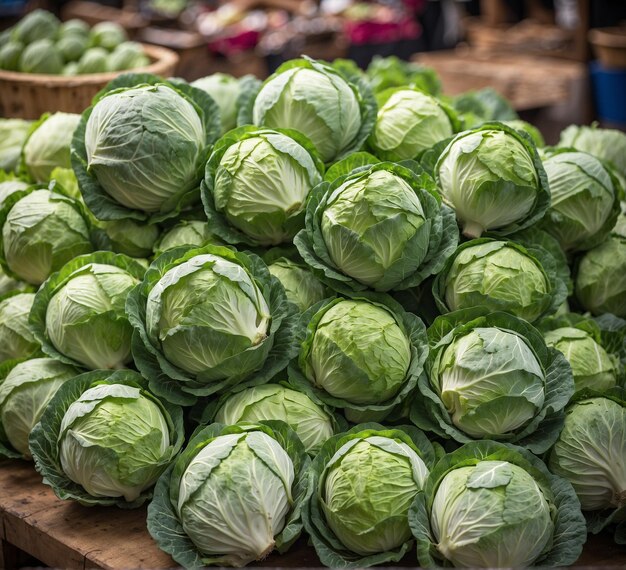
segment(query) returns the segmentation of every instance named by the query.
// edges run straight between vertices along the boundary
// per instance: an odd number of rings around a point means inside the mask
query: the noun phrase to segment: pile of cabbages
[[[324,566],[363,567],[415,557],[421,566],[493,567],[566,566],[577,561],[588,533],[611,532],[619,544],[626,543],[626,218],[622,204],[626,174],[626,134],[594,127],[567,127],[556,147],[545,147],[537,129],[525,123],[492,89],[445,98],[432,71],[391,58],[375,60],[364,73],[349,61],[324,62],[304,58],[287,62],[265,81],[216,74],[192,83],[131,74],[116,78],[81,115],[54,113],[31,125],[13,119],[0,124],[0,162],[5,170],[0,185],[0,262],[4,272],[0,305],[0,452],[30,460],[59,497],[84,504],[136,507],[149,501],[147,527],[159,546],[187,569],[211,564],[240,566],[287,549],[302,535],[308,536]]]
[[[78,75],[122,71],[148,66],[151,62],[140,43],[128,41],[126,30],[118,23],[105,21],[90,27],[84,20],[74,19],[62,23],[50,12],[39,9],[29,13],[14,26],[0,33],[0,70],[14,71],[35,74],[74,76]]]

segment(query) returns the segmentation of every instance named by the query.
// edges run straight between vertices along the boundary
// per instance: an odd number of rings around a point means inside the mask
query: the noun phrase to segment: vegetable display
[[[626,545],[626,398],[626,223],[624,134],[586,125],[567,127],[553,148],[492,88],[446,97],[433,70],[394,58],[378,58],[363,72],[351,60],[317,61],[305,56],[282,64],[267,80],[216,73],[191,82],[139,73],[119,74],[80,115],[51,110],[35,122],[0,119],[0,459],[30,461],[57,498],[114,514],[116,508],[147,508],[147,528],[156,545],[183,568],[290,564],[306,551],[301,563],[344,569],[375,566],[560,567],[577,563],[588,532]],[[135,68],[145,56],[118,25],[104,22],[92,27],[36,10],[0,36],[0,67],[67,74]],[[291,561],[279,557],[293,546]]]

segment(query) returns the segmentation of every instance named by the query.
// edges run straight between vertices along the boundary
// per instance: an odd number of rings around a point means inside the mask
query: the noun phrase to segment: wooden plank
[[[84,507],[76,503],[57,499],[50,488],[42,484],[31,463],[17,461],[0,463],[0,539],[4,539],[0,546],[0,568],[19,567],[23,551],[50,566],[75,569],[98,568],[110,570],[129,567],[163,569],[178,566],[168,555],[160,551],[148,533],[145,524],[146,508],[129,510],[100,507]],[[590,536],[576,567],[626,567],[626,550],[612,541],[610,534],[606,533],[598,536]],[[272,568],[313,568],[322,566],[313,548],[308,545],[307,538],[302,536],[286,554],[273,553],[266,559],[250,566]],[[417,560],[413,549],[395,567],[417,567]]]
[[[49,508],[58,504],[58,500],[47,486],[41,485],[41,477],[35,470],[32,463],[24,461],[15,460],[0,462],[0,489],[2,489],[2,498],[0,504],[2,511],[20,518]]]
[[[60,501],[54,494],[51,488],[41,483],[41,478],[30,463],[17,461],[0,463],[0,488],[7,491],[0,500],[0,512],[7,541],[52,567],[79,568],[91,567],[116,568],[131,566],[135,568],[170,568],[176,565],[168,555],[159,550],[147,531],[145,520],[146,508],[128,510],[102,507],[84,507],[72,501]]]
[[[51,567],[81,570],[85,567],[85,555],[69,544],[76,537],[66,536],[60,538],[53,536],[46,532],[46,528],[41,526],[41,517],[45,516],[50,520],[58,521],[62,514],[64,504],[59,504],[29,516],[19,517],[8,515],[5,518],[6,541]]]

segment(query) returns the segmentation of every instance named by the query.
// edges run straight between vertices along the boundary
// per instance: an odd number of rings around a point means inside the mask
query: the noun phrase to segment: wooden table
[[[0,568],[10,569],[19,567],[19,554],[24,551],[48,566],[74,569],[97,568],[146,568],[161,569],[175,567],[176,563],[166,554],[160,551],[148,533],[145,525],[146,508],[129,510],[99,507],[83,507],[75,503],[57,499],[50,487],[42,484],[40,476],[31,464],[23,461],[2,461],[0,467]],[[601,566],[626,567],[626,549],[615,545],[608,536],[591,537],[579,562],[579,566]],[[263,562],[251,565],[276,568],[317,567],[321,565],[313,549],[306,544],[306,538],[301,538],[286,555],[272,555]],[[412,567],[417,563],[412,551],[398,566]]]

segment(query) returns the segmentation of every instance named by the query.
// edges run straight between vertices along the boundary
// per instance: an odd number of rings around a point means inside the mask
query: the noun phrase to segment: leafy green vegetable
[[[21,154],[21,150],[24,142],[27,138],[33,122],[19,119],[0,119],[0,169],[9,172],[16,171]]]
[[[15,192],[6,198],[0,210],[0,226],[2,230],[2,240],[0,240],[0,263],[7,274],[38,286],[48,278],[51,273],[58,270],[67,262],[77,256],[93,251],[89,223],[79,202],[61,194],[38,187],[31,187],[25,190]]]
[[[418,317],[406,312],[388,296],[363,293],[353,299],[328,299],[315,305],[301,316],[300,327],[301,346],[297,368],[294,362],[290,368],[290,381],[294,386],[305,391],[313,390],[316,397],[332,406],[344,408],[349,418],[383,418],[412,391],[422,370],[428,351],[424,325]]]
[[[508,235],[532,225],[542,218],[550,204],[550,193],[546,175],[534,144],[519,132],[500,123],[486,123],[479,127],[456,135],[442,151],[435,166],[434,173],[444,201],[454,209],[464,235],[470,238],[478,238],[486,231],[499,235]]]
[[[279,258],[268,266],[270,273],[280,281],[284,288],[288,300],[297,305],[301,312],[305,311],[315,304],[327,297],[327,289],[307,267],[293,262],[285,258]]]
[[[617,381],[617,374],[616,363],[596,339],[589,332],[573,327],[562,327],[544,333],[547,345],[557,349],[564,354],[571,366],[575,384],[576,392],[586,388],[600,391],[605,391],[615,386]]]
[[[412,545],[408,516],[409,507],[422,488],[429,471],[435,461],[436,450],[423,433],[413,427],[401,426],[396,429],[387,429],[377,424],[361,424],[344,433],[334,436],[325,443],[312,463],[307,498],[303,513],[303,522],[323,565],[338,568],[361,568],[383,563],[399,561]]]
[[[39,423],[33,428],[30,437],[30,448],[38,471],[42,474],[44,483],[51,486],[58,498],[74,500],[86,506],[98,505],[137,508],[152,496],[151,487],[181,449],[184,439],[182,412],[180,408],[159,400],[147,390],[147,381],[135,372],[127,370],[111,371],[99,370],[82,374],[64,382],[46,408]]]
[[[30,311],[32,307],[35,295],[31,293],[19,293],[15,294],[11,292],[0,298],[0,362],[7,360],[30,358],[40,349],[40,345],[34,337],[28,322]]]
[[[307,452],[312,455],[317,454],[321,445],[345,424],[333,414],[332,409],[310,395],[291,389],[286,385],[272,383],[248,388],[232,394],[226,394],[217,401],[211,402],[204,410],[201,417],[202,424],[215,422],[227,425],[243,422],[257,422],[267,420],[282,420],[294,430],[302,442]]]
[[[305,262],[313,268],[323,281],[337,291],[354,292],[369,288],[379,291],[400,290],[418,285],[427,277],[439,271],[458,243],[458,234],[452,210],[442,205],[433,180],[413,161],[406,161],[402,165],[386,162],[356,169],[330,183],[325,181],[314,189],[307,204],[306,227],[296,237],[294,242]]]
[[[90,255],[80,256],[67,263],[58,273],[52,274],[36,294],[30,318],[31,329],[47,354],[64,362],[89,369],[119,369],[131,361],[131,342],[132,330],[125,312],[125,304],[129,291],[140,282],[145,272],[143,265],[123,255],[106,252],[98,252]]]
[[[32,458],[29,447],[29,434],[40,419],[44,411],[58,389],[69,379],[74,377],[79,373],[76,369],[68,365],[49,358],[36,358],[16,364],[6,375],[0,383],[0,457],[21,457],[28,460]]]
[[[574,491],[567,481],[551,474],[542,462],[523,448],[489,441],[468,443],[442,458],[431,470],[424,487],[424,492],[418,494],[409,514],[410,525],[417,542],[418,559],[422,567],[433,568],[445,564],[481,568],[524,566],[559,567],[572,564],[578,559],[586,538],[585,523]]]
[[[508,121],[517,120],[518,116],[508,101],[492,88],[487,88],[476,91],[472,91],[464,93],[456,97],[451,101],[454,108],[461,116],[464,120],[467,128],[473,128],[489,121]]]
[[[133,352],[137,366],[150,380],[150,387],[157,394],[171,401],[185,405],[193,404],[198,396],[206,396],[238,385],[245,386],[265,383],[281,370],[294,355],[296,348],[292,330],[296,307],[287,302],[283,287],[269,273],[264,263],[257,256],[236,253],[226,247],[206,246],[198,249],[176,248],[161,255],[149,268],[143,281],[129,294],[126,310],[134,329]]]
[[[597,158],[587,153],[564,149],[551,154],[543,162],[548,178],[552,202],[543,224],[546,230],[556,237],[565,251],[577,251],[590,249],[604,240],[615,225],[620,210],[619,201],[619,183]]]
[[[277,245],[291,240],[304,225],[304,211],[307,198],[312,188],[322,181],[323,165],[309,142],[297,133],[250,127],[243,127],[227,134],[218,141],[208,162],[202,188],[203,201],[210,226],[219,237],[230,243],[247,243],[251,245]]]
[[[218,106],[220,111],[222,132],[224,134],[237,126],[237,117],[239,110],[239,98],[241,94],[242,84],[246,79],[250,81],[252,77],[240,78],[236,78],[228,74],[222,73],[213,73],[215,74],[200,78],[192,82],[191,85],[204,91],[212,97]]]
[[[414,398],[410,419],[420,428],[463,443],[476,439],[490,439],[517,442],[535,453],[543,453],[554,443],[563,424],[563,409],[575,391],[571,370],[565,357],[555,349],[548,348],[540,332],[526,322],[506,313],[490,312],[482,307],[469,310],[453,312],[437,318],[429,329],[430,352],[426,364],[426,375],[421,376],[418,385],[421,396]]]
[[[379,108],[374,130],[367,141],[373,153],[382,160],[397,161],[416,158],[424,151],[441,141],[450,138],[460,127],[454,111],[437,99],[418,90],[404,87],[386,90],[376,95]]]
[[[57,167],[70,168],[70,146],[73,134],[80,120],[80,115],[69,113],[58,112],[51,115],[44,115],[40,121],[34,125],[33,130],[24,144],[23,151],[23,164],[29,176],[36,182],[43,183],[50,181],[52,171]]]
[[[305,58],[290,61],[280,66],[277,71],[264,82],[255,98],[251,107],[240,116],[239,124],[251,124],[273,128],[297,130],[309,138],[325,163],[336,160],[359,148],[370,133],[376,117],[376,105],[368,86],[361,79],[355,83],[347,81],[342,74],[329,65],[322,62]]]
[[[549,466],[552,472],[565,478],[572,484],[584,511],[588,511],[588,528],[594,535],[612,523],[618,523],[615,536],[617,541],[624,528],[624,516],[626,512],[626,402],[624,390],[614,389],[604,393],[589,391],[580,394],[568,409],[564,428],[560,435],[549,456]]]
[[[432,95],[439,95],[441,91],[441,83],[435,71],[432,69],[416,63],[404,61],[394,56],[384,57],[375,55],[368,67],[366,73],[374,93],[379,93],[387,89],[397,87],[414,87]]]
[[[72,164],[86,203],[98,219],[111,220],[127,218],[156,221],[171,217],[198,200],[200,182],[210,143],[214,141],[219,129],[219,114],[213,101],[202,91],[185,84],[163,82],[154,76],[127,74],[110,83],[96,98],[93,105],[83,113],[72,143]]]
[[[598,128],[597,125],[587,126],[570,125],[561,134],[558,147],[573,148],[580,151],[587,152],[608,163],[615,169],[615,173],[620,179],[622,187],[626,187],[626,134],[614,129],[606,129]]]
[[[567,285],[564,274],[557,273],[555,259],[545,250],[538,247],[525,248],[511,241],[500,241],[484,238],[463,243],[456,251],[437,276],[433,285],[433,292],[438,306],[442,313],[479,306],[483,306],[493,311],[504,311],[532,322],[547,314],[554,313],[567,297]]]
[[[216,245],[222,245],[219,239],[214,236],[207,222],[198,220],[183,220],[163,233],[159,239],[154,245],[154,256],[157,257],[166,251],[181,246],[193,246],[198,247],[206,245],[210,243]]]
[[[147,258],[151,256],[156,241],[160,233],[158,225],[152,224],[144,224],[131,219],[109,221],[104,224],[104,230],[111,242],[112,249],[116,252],[137,258]]]
[[[293,431],[283,421],[263,421],[258,423],[244,423],[227,426],[216,423],[197,431],[183,452],[159,480],[153,500],[148,509],[148,529],[159,546],[185,568],[200,568],[207,565],[242,566],[256,560],[262,560],[275,549],[284,553],[301,533],[300,511],[307,485],[309,460],[302,444]]]
[[[610,237],[600,245],[586,252],[579,262],[575,281],[576,297],[583,307],[594,315],[599,315],[603,313],[611,313],[622,318],[626,317],[626,239],[615,235]]]

